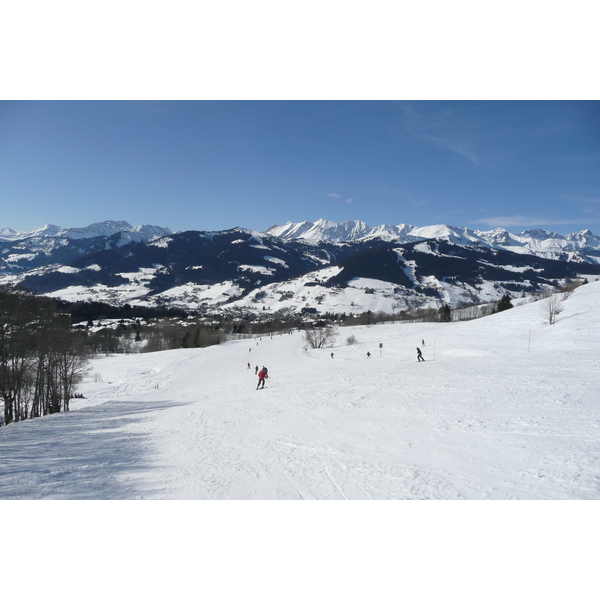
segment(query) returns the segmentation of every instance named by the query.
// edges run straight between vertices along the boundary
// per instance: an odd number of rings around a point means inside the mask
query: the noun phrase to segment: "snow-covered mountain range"
[[[17,232],[10,228],[0,229],[0,240],[11,241],[22,240],[30,238],[51,237],[59,237],[71,239],[80,239],[98,237],[107,237],[121,232],[131,234],[131,241],[151,240],[156,237],[168,235],[172,233],[168,228],[149,225],[131,226],[127,221],[114,221],[108,220],[103,222],[95,223],[83,228],[66,228],[48,224],[28,232]]]
[[[590,230],[564,235],[559,234],[540,229],[527,230],[519,234],[513,234],[500,228],[489,231],[481,231],[460,227],[444,225],[435,225],[420,227],[405,224],[370,227],[365,222],[354,220],[339,224],[319,218],[315,223],[307,221],[296,223],[289,222],[284,225],[273,225],[264,232],[286,240],[299,239],[311,242],[346,242],[379,239],[401,243],[405,243],[428,239],[443,239],[459,245],[471,245],[508,250],[519,253],[525,253],[553,259],[582,261],[600,263],[600,237],[594,236]]]
[[[384,225],[372,228],[360,221],[333,222],[320,220],[272,227],[262,233],[242,228],[218,232],[189,231],[172,233],[169,229],[150,225],[134,227],[123,221],[108,221],[83,228],[63,228],[49,225],[24,235],[5,229],[0,236],[0,284],[24,287],[34,292],[72,301],[101,301],[117,305],[170,306],[203,313],[220,312],[272,314],[278,312],[348,313],[379,312],[394,313],[413,308],[438,308],[443,304],[454,306],[496,301],[504,294],[522,298],[557,286],[571,278],[600,278],[600,239],[589,231],[563,236],[541,230],[528,231],[516,236],[500,229],[484,232],[443,225],[423,227]]]

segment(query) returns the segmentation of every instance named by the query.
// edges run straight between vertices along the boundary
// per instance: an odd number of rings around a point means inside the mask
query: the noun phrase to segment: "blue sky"
[[[406,223],[417,226],[443,223],[483,230],[503,227],[513,232],[539,227],[565,234],[587,228],[600,235],[600,101],[334,101],[0,101],[0,226],[25,231],[49,223],[75,228],[108,219],[166,226],[174,230],[218,230],[242,226],[261,231],[274,224],[323,218],[338,222],[358,218],[370,225]]]

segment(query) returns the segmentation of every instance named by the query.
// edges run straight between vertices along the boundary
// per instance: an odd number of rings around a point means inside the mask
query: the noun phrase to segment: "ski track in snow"
[[[25,499],[461,499],[600,499],[600,400],[596,389],[600,378],[600,312],[597,301],[600,283],[580,287],[567,301],[556,325],[544,325],[538,302],[475,321],[445,324],[432,323],[342,328],[335,348],[305,351],[303,333],[234,341],[206,349],[185,349],[149,354],[112,356],[92,360],[93,371],[80,387],[87,399],[73,401],[73,411],[0,427],[0,498]],[[265,390],[256,390],[255,366],[268,365],[270,374]],[[415,347],[425,338],[424,363],[417,363]],[[355,346],[343,345],[352,333],[359,340]],[[526,350],[531,329],[531,351]]]

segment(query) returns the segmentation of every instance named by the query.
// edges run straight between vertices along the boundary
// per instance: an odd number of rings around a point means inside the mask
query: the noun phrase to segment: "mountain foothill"
[[[0,284],[71,302],[104,302],[114,306],[166,307],[198,313],[256,312],[291,313],[304,311],[361,313],[367,311],[396,312],[412,308],[456,307],[498,301],[502,296],[525,297],[552,290],[571,280],[594,280],[600,276],[600,238],[588,230],[563,236],[537,228],[515,235],[501,229],[485,232],[444,225],[417,227],[403,224],[371,227],[360,221],[349,221],[339,224],[321,219],[315,222],[277,224],[260,233],[240,226],[226,231],[183,231],[172,233],[168,228],[146,225],[135,227],[124,221],[110,221],[72,229],[49,225],[22,234],[10,229],[0,230]]]

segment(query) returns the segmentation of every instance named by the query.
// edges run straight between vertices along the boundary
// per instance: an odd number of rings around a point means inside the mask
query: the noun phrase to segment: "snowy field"
[[[555,326],[546,325],[539,301],[475,321],[445,324],[399,324],[341,329],[334,348],[307,351],[303,333],[234,341],[216,347],[97,358],[80,390],[87,399],[74,401],[72,411],[0,428],[0,499],[401,499],[600,499],[600,282],[581,287],[567,300]],[[256,391],[255,365],[269,367],[267,388]],[[425,362],[416,363],[416,348],[423,338]],[[346,344],[352,334],[358,343]]]
[[[233,341],[217,347],[95,359],[72,411],[0,428],[0,507],[5,508],[4,549],[10,549],[12,576],[4,587],[11,598],[31,598],[52,589],[63,598],[127,597],[158,598],[375,598],[595,598],[599,503],[600,495],[600,282],[581,287],[567,300],[555,326],[547,325],[540,303],[527,304],[477,321],[343,328],[333,349],[306,350],[302,333]],[[102,502],[6,502],[27,499],[79,500],[94,499],[296,499],[357,500],[353,502],[301,503],[273,502]],[[265,364],[271,373],[266,389],[257,391],[254,367]],[[358,500],[472,499],[480,502],[357,502]],[[37,563],[38,579],[30,581],[31,555],[54,558]],[[416,348],[424,338],[424,363],[416,363]],[[484,502],[489,499],[532,499],[540,502]],[[358,343],[346,344],[352,334]]]

